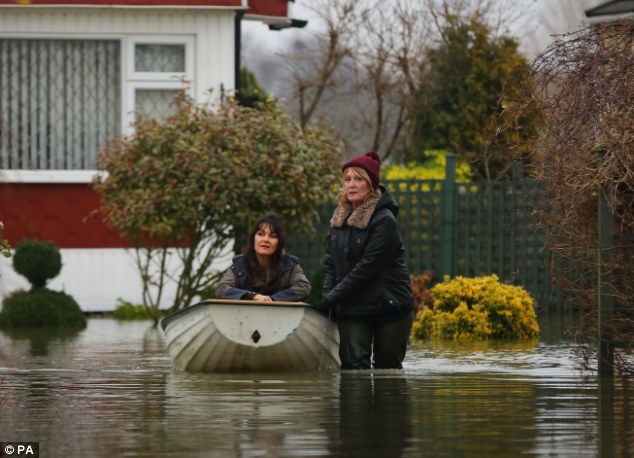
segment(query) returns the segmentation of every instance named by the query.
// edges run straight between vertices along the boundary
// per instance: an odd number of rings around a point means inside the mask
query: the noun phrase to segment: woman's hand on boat
[[[332,307],[332,303],[325,298],[322,298],[322,299],[315,303],[310,305],[310,307],[314,309],[320,313],[327,315],[329,315],[331,307]]]
[[[255,294],[255,295],[253,298],[253,300],[261,302],[271,302],[273,301],[271,297],[266,295],[259,294]]]

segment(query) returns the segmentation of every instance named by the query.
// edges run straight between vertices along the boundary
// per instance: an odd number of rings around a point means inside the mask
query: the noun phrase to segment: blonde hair
[[[381,195],[380,189],[374,189],[370,178],[367,172],[363,168],[352,166],[348,167],[342,171],[342,176],[346,177],[345,176],[346,172],[350,169],[359,174],[368,185],[371,191],[365,196],[364,201],[365,202],[371,197],[376,197]],[[346,196],[345,189],[342,188],[339,192],[337,198],[338,202],[345,204],[349,202]]]

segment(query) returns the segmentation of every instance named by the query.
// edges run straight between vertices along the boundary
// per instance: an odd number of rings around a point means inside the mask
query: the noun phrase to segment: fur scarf
[[[331,227],[340,228],[347,221],[349,225],[358,229],[365,229],[368,225],[371,218],[381,197],[381,192],[379,189],[377,194],[369,196],[360,206],[353,210],[352,204],[343,198],[342,200],[336,208],[330,221]]]

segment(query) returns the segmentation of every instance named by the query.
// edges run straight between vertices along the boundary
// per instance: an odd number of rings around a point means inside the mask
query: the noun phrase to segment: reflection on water
[[[29,342],[29,354],[32,356],[47,356],[49,343],[54,341],[63,342],[67,340],[71,340],[79,335],[82,330],[74,329],[40,329],[42,328],[30,329],[18,328],[16,329],[9,329],[2,331],[7,335],[16,341],[23,340]]]
[[[404,364],[404,371],[378,371],[277,374],[191,374],[172,371],[161,333],[146,322],[122,323],[107,319],[90,319],[87,328],[74,335],[0,332],[0,441],[39,441],[42,456],[63,457],[141,456],[268,457],[328,456],[344,457],[369,456],[409,457],[468,456],[480,457],[537,456],[628,456],[634,452],[634,430],[631,417],[634,389],[630,380],[599,381],[594,375],[581,373],[571,352],[570,329],[557,322],[542,324],[542,338],[528,342],[414,342]]]

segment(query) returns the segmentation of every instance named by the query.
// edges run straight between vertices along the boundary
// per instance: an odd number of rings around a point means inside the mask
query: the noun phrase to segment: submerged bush
[[[66,293],[41,288],[33,291],[16,291],[4,299],[2,309],[0,313],[0,327],[48,327],[83,328],[87,325],[82,311],[76,301]]]
[[[431,291],[433,300],[433,309],[426,308],[418,313],[412,332],[415,338],[444,338],[453,339],[476,338],[484,339],[491,338],[530,338],[539,335],[539,329],[535,309],[535,302],[528,292],[521,287],[500,283],[496,275],[473,278],[457,277],[452,280],[445,276],[445,281],[434,286]]]
[[[140,304],[134,304],[124,300],[118,297],[117,301],[117,305],[113,313],[113,318],[124,321],[135,320],[142,320],[151,319],[147,309],[144,305]]]

